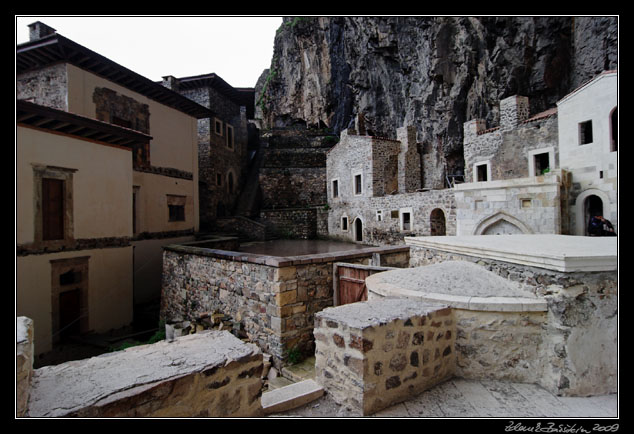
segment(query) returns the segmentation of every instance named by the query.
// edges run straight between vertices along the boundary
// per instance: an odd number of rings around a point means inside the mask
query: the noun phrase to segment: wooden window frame
[[[41,247],[57,248],[69,245],[74,242],[73,206],[73,176],[77,169],[63,168],[59,167],[33,164],[34,178],[34,202],[35,207],[34,224],[34,245]],[[45,239],[44,228],[44,220],[43,187],[44,179],[51,179],[58,180],[63,182],[63,236],[59,239],[49,240]]]

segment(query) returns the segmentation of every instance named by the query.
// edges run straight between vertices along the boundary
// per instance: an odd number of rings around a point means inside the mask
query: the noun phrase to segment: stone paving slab
[[[590,397],[559,397],[554,395],[537,385],[490,380],[471,380],[460,378],[453,378],[426,391],[414,398],[377,412],[369,417],[382,418],[564,418],[568,419],[585,418],[615,418],[619,416],[618,394]],[[269,417],[299,417],[326,418],[355,417],[351,412],[335,403],[330,396],[326,395],[297,409],[270,415]]]

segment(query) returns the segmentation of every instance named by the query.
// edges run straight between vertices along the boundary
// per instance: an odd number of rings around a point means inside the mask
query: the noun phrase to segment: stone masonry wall
[[[27,417],[87,417],[91,418],[122,417],[252,417],[263,415],[261,403],[263,359],[262,353],[255,345],[245,343],[225,331],[209,331],[148,345],[132,347],[125,350],[96,357],[39,368],[34,371]]]
[[[512,350],[505,343],[517,339],[525,344],[518,347],[516,355],[506,358],[508,366],[500,368],[500,373],[507,368],[513,378],[526,369],[535,369],[533,380],[550,391],[559,395],[578,396],[616,393],[618,382],[618,360],[615,356],[618,352],[618,272],[562,272],[428,249],[410,245],[410,266],[415,267],[452,260],[458,260],[475,262],[504,277],[521,283],[548,302],[548,311],[545,318],[533,313],[510,320],[503,318],[476,326],[470,323],[469,315],[456,314],[459,325],[466,332],[457,339],[458,359],[464,362],[479,355],[474,350],[475,338],[482,341],[483,348],[494,342],[499,342],[501,352]],[[539,360],[542,364],[525,365],[528,359]],[[478,366],[471,364],[470,369],[474,369]]]
[[[438,235],[456,235],[456,205],[453,190],[446,189],[367,198],[362,201],[332,202],[328,220],[329,233],[331,237],[346,240],[353,240],[352,226],[355,219],[360,218],[363,223],[363,241],[370,244],[381,245],[403,244],[404,236],[428,236],[432,234],[432,225],[436,224],[436,217],[440,212],[431,213],[435,210],[441,210],[445,220],[445,234]],[[400,220],[401,210],[411,210],[411,230],[402,230]],[[342,230],[341,219],[345,215],[348,219],[348,230]],[[378,216],[380,211],[380,221]]]
[[[27,410],[27,403],[29,398],[31,386],[31,380],[33,373],[34,332],[33,327],[33,322],[30,318],[24,317],[18,317],[16,320],[16,417],[24,417]]]
[[[68,81],[66,66],[63,62],[37,70],[29,72],[16,76],[16,98],[22,100],[27,100],[37,104],[62,110],[68,110],[66,95],[67,95]]]
[[[164,250],[163,265],[163,279],[161,303],[161,318],[171,322],[196,319],[217,309],[241,322],[250,340],[258,344],[266,353],[271,354],[274,366],[281,366],[286,360],[288,351],[295,349],[305,354],[312,354],[314,347],[312,333],[315,314],[333,304],[333,261],[368,264],[372,259],[372,253],[352,253],[346,256],[317,255],[312,259],[280,262],[271,257],[251,257],[242,253],[212,251],[185,246],[169,246]],[[390,255],[401,257],[402,252],[381,253],[382,261],[391,264]]]
[[[367,415],[414,396],[452,376],[455,368],[455,321],[451,309],[410,300],[394,299],[355,303],[328,309],[316,315],[315,323],[316,355],[316,381],[325,388],[335,401],[362,415]]]

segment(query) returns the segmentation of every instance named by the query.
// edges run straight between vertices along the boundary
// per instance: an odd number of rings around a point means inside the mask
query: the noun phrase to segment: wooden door
[[[77,335],[80,333],[80,322],[79,320],[81,312],[80,306],[81,304],[81,293],[80,289],[73,289],[75,290],[66,291],[59,294],[59,318],[60,336],[63,341],[69,337]]]
[[[367,289],[365,283],[365,278],[370,275],[370,270],[340,266],[339,267],[339,282],[338,286],[339,292],[339,305],[347,304],[367,300]]]

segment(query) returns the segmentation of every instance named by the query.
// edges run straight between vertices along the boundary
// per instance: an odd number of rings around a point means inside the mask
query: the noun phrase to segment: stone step
[[[305,380],[300,382],[291,384],[262,394],[261,401],[263,409],[265,414],[277,413],[297,408],[315,400],[321,397],[324,393],[324,389],[313,380]]]

